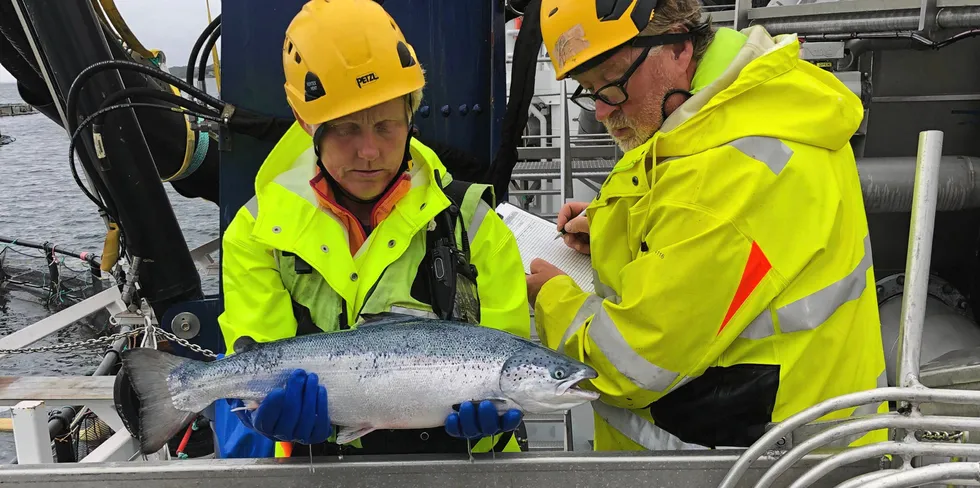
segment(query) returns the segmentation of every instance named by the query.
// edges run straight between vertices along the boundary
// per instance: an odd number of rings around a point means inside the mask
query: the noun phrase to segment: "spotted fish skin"
[[[249,347],[223,360],[207,363],[181,358],[151,349],[135,349],[124,352],[123,364],[141,401],[139,436],[145,452],[154,452],[215,400],[227,398],[259,403],[272,389],[283,386],[289,374],[297,368],[316,374],[327,390],[330,419],[339,428],[338,441],[349,442],[375,429],[415,429],[441,426],[457,404],[468,401],[492,400],[500,413],[512,408],[531,413],[559,412],[598,398],[598,393],[577,388],[579,382],[597,377],[594,369],[562,354],[500,330],[463,323],[392,314],[385,314],[353,330],[306,335]]]

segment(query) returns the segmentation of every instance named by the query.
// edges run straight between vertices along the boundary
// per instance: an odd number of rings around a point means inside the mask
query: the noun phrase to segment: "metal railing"
[[[109,387],[97,388],[85,377],[61,377],[24,377],[36,381],[37,387],[15,387],[19,378],[9,377],[0,383],[0,406],[8,406],[12,414],[14,439],[18,465],[25,465],[53,462],[47,407],[54,405],[84,405],[77,413],[82,414],[89,410],[116,433],[78,461],[85,463],[130,460],[139,451],[138,444],[125,427],[115,408],[110,379]],[[43,350],[62,350],[67,345],[61,344],[30,349],[29,346],[57,333],[102,310],[109,312],[111,325],[120,330],[117,335],[129,333],[137,328],[158,325],[157,319],[151,308],[143,302],[131,308],[119,286],[114,284],[103,291],[78,303],[8,335],[0,337],[0,350],[33,352]],[[210,255],[220,249],[220,239],[215,239],[190,252],[201,274],[210,275],[221,269]],[[91,377],[107,375],[128,338],[122,337],[106,344],[107,352]],[[104,343],[99,337],[77,343],[86,347]],[[165,447],[157,455],[165,459],[169,457],[169,452]],[[1,361],[7,354],[0,354]]]

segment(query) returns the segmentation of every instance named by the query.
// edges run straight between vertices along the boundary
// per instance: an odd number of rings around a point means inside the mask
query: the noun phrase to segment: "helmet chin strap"
[[[326,169],[322,162],[319,149],[319,141],[322,139],[326,124],[321,124],[313,134],[314,150],[316,157],[316,163],[326,181],[333,191],[340,194],[346,199],[358,204],[375,204],[388,192],[398,179],[398,175],[408,170],[408,162],[411,158],[410,151],[410,141],[413,135],[414,112],[409,120],[408,127],[408,133],[405,141],[403,159],[399,169],[383,190],[377,195],[370,199],[362,199],[353,195],[342,187],[330,174]],[[411,99],[409,99],[409,106],[411,106]]]
[[[670,89],[664,96],[662,100],[661,107],[662,118],[661,125],[665,122],[668,117],[666,110],[666,104],[670,97],[677,94],[681,94],[685,96],[685,100],[693,96],[691,92],[681,89]]]

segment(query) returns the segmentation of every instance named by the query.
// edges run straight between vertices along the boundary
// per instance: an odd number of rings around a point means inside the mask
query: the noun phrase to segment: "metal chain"
[[[214,352],[183,339],[156,326],[137,328],[131,331],[118,333],[106,336],[69,343],[55,344],[55,345],[31,348],[9,349],[0,349],[0,355],[13,354],[25,354],[58,351],[68,352],[73,350],[108,345],[120,339],[134,337],[142,333],[148,329],[152,332],[160,335],[206,357],[214,358],[218,357]]]
[[[54,351],[63,351],[67,352],[72,350],[107,345],[112,343],[119,339],[133,337],[143,332],[142,327],[131,331],[113,334],[108,336],[94,338],[76,342],[68,343],[64,343],[47,346],[31,348],[7,349],[0,349],[0,355],[13,354],[19,354],[40,353]]]
[[[964,432],[958,431],[954,432],[938,431],[923,431],[921,436],[922,440],[946,442],[959,440],[964,434]]]
[[[216,358],[217,354],[210,350],[197,345],[190,342],[164,330],[156,326],[152,326],[154,332],[163,336],[168,339],[177,343],[186,348],[210,358]]]

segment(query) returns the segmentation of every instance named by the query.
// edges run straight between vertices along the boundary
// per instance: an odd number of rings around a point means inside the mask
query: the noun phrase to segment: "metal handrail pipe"
[[[840,467],[860,460],[888,455],[918,456],[931,455],[946,457],[965,456],[975,456],[980,455],[980,445],[974,444],[915,443],[908,443],[889,441],[855,448],[834,455],[819,463],[794,481],[788,488],[804,488],[811,485],[830,472]]]
[[[906,284],[902,305],[898,348],[900,352],[898,383],[904,387],[918,386],[920,358],[926,306],[928,299],[928,287],[937,204],[940,162],[942,154],[943,136],[942,131],[922,131],[919,135],[908,244],[908,249],[905,272]]]
[[[547,180],[560,178],[560,174],[556,172],[554,173],[514,173],[511,177],[512,180]],[[587,178],[604,178],[608,176],[609,172],[582,172],[573,170],[572,176],[574,179]]]
[[[971,28],[980,26],[980,7],[974,6],[969,7],[955,8],[947,8],[949,7],[940,8],[936,16],[936,23],[938,28]]]
[[[782,456],[758,481],[754,488],[766,488],[770,486],[786,471],[796,462],[810,452],[830,442],[856,434],[887,428],[925,429],[942,430],[980,430],[980,418],[945,416],[915,417],[908,417],[900,414],[890,413],[855,419],[828,429],[795,446]]]
[[[847,394],[826,400],[787,418],[771,429],[748,448],[733,465],[717,488],[733,488],[755,460],[765,453],[780,439],[799,427],[834,411],[873,403],[877,404],[886,401],[906,401],[920,403],[940,403],[967,404],[980,402],[980,391],[943,389],[933,389],[921,387],[908,388],[902,387],[886,387]]]
[[[879,479],[888,475],[900,471],[896,469],[889,468],[871,472],[858,476],[836,486],[835,488],[863,488],[870,482]]]
[[[794,33],[801,35],[812,34],[828,34],[868,32],[917,31],[918,27],[920,9],[916,8],[883,11],[879,10],[863,12],[830,13],[815,15],[802,15],[772,18],[757,18],[752,20],[751,25],[763,25],[772,35]],[[935,20],[938,28],[969,28],[980,27],[980,7],[969,6],[967,7],[946,7],[939,10],[936,14]]]
[[[865,484],[865,488],[901,488],[918,486],[923,484],[962,479],[980,480],[980,463],[972,462],[953,462],[932,465],[889,474],[869,483]]]

